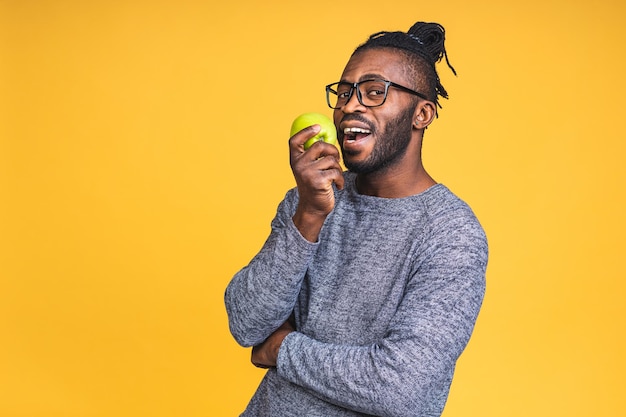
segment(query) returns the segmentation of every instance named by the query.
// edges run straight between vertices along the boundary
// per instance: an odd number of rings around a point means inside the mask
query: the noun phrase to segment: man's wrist
[[[251,361],[256,366],[262,368],[268,368],[277,366],[278,357],[281,346],[286,336],[294,331],[293,328],[289,322],[285,322],[282,326],[273,333],[261,344],[253,348]]]
[[[327,215],[315,213],[308,213],[297,210],[296,211],[292,218],[294,224],[302,236],[308,241],[313,243],[317,242],[321,230]]]

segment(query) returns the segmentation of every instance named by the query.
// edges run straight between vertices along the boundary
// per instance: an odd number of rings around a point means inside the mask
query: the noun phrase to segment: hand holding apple
[[[298,189],[299,197],[298,205],[292,218],[295,226],[304,238],[311,242],[316,242],[327,215],[334,209],[335,201],[335,191],[333,184],[339,189],[344,188],[344,180],[342,168],[340,164],[340,153],[336,146],[319,145],[311,146],[317,141],[321,140],[333,145],[337,143],[336,129],[333,122],[327,117],[318,113],[304,113],[295,119],[291,128],[291,137],[289,141],[290,153],[290,163]],[[313,125],[318,125],[319,129],[301,132]]]
[[[316,141],[322,140],[335,146],[337,142],[337,134],[335,126],[331,119],[320,113],[310,112],[299,115],[292,123],[290,136],[294,135],[303,129],[316,124],[320,125],[321,129],[318,134],[306,141],[303,146],[305,150],[309,149]]]

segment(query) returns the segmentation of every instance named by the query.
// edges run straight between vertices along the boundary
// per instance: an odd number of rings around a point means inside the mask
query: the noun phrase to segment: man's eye
[[[384,95],[384,90],[376,89],[369,89],[367,93],[368,96],[375,97],[382,95]]]
[[[345,91],[338,91],[337,94],[338,98],[342,98],[344,99],[349,97],[350,91],[351,90],[347,90]]]

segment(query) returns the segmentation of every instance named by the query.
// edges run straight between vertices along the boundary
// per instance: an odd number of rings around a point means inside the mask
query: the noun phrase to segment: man
[[[225,298],[231,332],[242,346],[253,346],[252,363],[269,370],[242,416],[440,416],[445,405],[456,362],[470,337],[484,295],[487,244],[484,232],[470,208],[426,172],[420,156],[424,131],[437,115],[438,96],[448,98],[434,67],[445,55],[443,27],[437,24],[418,22],[407,32],[381,32],[373,35],[352,54],[339,82],[327,86],[328,104],[333,110],[346,172],[342,172],[336,147],[320,141],[305,151],[302,144],[319,131],[319,125],[304,129],[289,139],[290,160],[297,187],[286,194],[272,222],[272,230],[260,253],[228,283]]]

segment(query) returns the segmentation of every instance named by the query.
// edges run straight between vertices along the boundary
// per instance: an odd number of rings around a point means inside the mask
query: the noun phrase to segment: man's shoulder
[[[440,231],[443,229],[450,231],[472,230],[484,234],[482,227],[475,213],[468,203],[443,184],[438,184],[432,187],[431,192],[426,195],[423,202],[431,227]]]
[[[442,215],[456,213],[459,215],[469,215],[474,216],[473,210],[471,208],[468,203],[452,191],[444,184],[438,183],[423,193],[422,203],[432,215]]]

